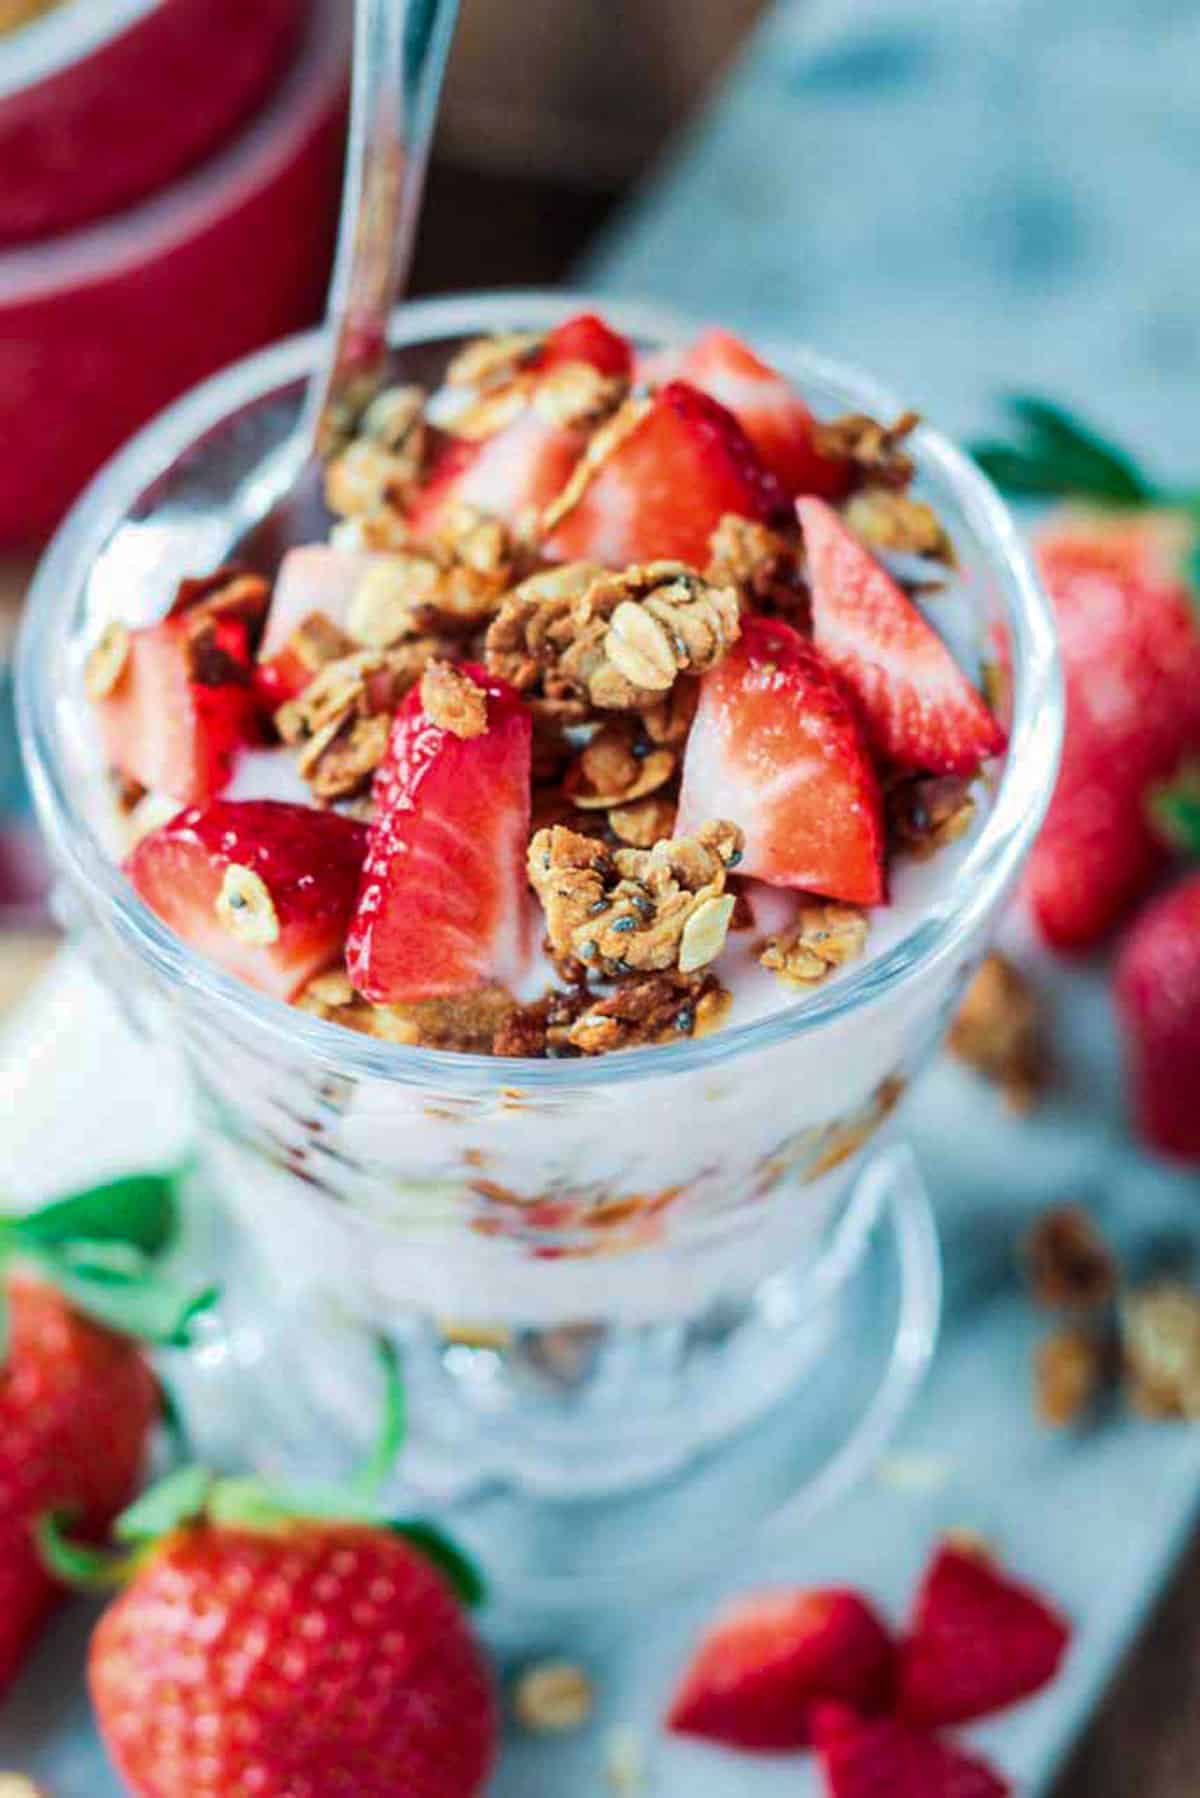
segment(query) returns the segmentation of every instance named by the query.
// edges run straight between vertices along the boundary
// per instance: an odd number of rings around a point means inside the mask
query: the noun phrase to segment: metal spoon
[[[459,0],[355,0],[352,104],[338,245],[329,294],[319,363],[312,376],[298,430],[277,457],[270,459],[237,494],[232,559],[272,570],[290,545],[311,538],[323,520],[322,463],[382,384],[387,366],[387,322],[409,274],[443,76]]]

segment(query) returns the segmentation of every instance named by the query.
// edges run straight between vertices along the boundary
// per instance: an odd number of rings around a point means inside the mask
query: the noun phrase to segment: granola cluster
[[[521,695],[533,720],[531,827],[526,870],[559,984],[534,1003],[520,1003],[497,985],[461,999],[398,1006],[368,1003],[339,969],[314,979],[297,1001],[304,1009],[380,1039],[504,1055],[588,1055],[700,1034],[719,1025],[731,1004],[715,967],[731,931],[754,929],[753,909],[736,873],[744,844],[738,819],[714,817],[686,836],[677,831],[682,765],[703,679],[737,646],[748,613],[811,627],[803,533],[784,507],[771,523],[731,512],[720,518],[695,566],[666,558],[617,567],[552,559],[546,544],[654,405],[652,391],[636,377],[548,353],[544,333],[506,333],[469,343],[451,362],[434,408],[420,385],[393,385],[338,419],[324,485],[340,579],[354,584],[329,610],[290,608],[288,635],[253,665],[272,595],[259,577],[229,568],[182,587],[172,612],[186,634],[189,679],[200,685],[245,682],[270,712],[266,732],[289,750],[314,803],[371,820],[397,708],[416,687],[429,725],[468,742],[488,731],[487,676],[501,677]],[[861,538],[881,549],[952,567],[954,550],[936,514],[911,494],[910,414],[889,425],[857,414],[817,427],[815,447],[845,469],[845,513]],[[748,944],[784,987],[808,989],[865,951],[868,918],[856,907],[801,894],[788,925]],[[445,496],[497,432],[514,425],[569,452],[523,508],[506,505],[506,520]],[[894,781],[887,800],[893,853],[930,854],[968,826],[973,804],[964,781]],[[92,652],[86,684],[98,703],[123,679],[131,633],[114,625]],[[230,929],[267,930],[259,895],[229,894]],[[155,798],[139,789],[125,795],[133,818]],[[492,491],[487,480],[467,483],[474,498]]]
[[[1089,1419],[1105,1395],[1119,1390],[1131,1408],[1150,1419],[1200,1419],[1200,1292],[1180,1277],[1160,1276],[1132,1285],[1094,1220],[1080,1205],[1062,1205],[1043,1213],[1026,1241],[1025,1260],[1031,1295],[1039,1307],[1058,1313],[1060,1319],[1035,1350],[1035,1397],[1039,1417],[1054,1428]]]

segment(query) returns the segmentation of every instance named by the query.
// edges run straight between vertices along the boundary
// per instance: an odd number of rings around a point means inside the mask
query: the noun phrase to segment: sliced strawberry
[[[273,800],[223,801],[184,811],[138,843],[124,868],[138,895],[188,944],[260,990],[286,1000],[339,955],[353,911],[359,878],[367,846],[366,826],[341,814]]]
[[[1150,888],[1165,862],[1164,850],[1149,825],[1147,791],[1200,746],[1200,637],[1182,567],[1193,529],[1173,514],[1099,516],[1069,513],[1057,516],[1037,540],[1038,560],[1056,612],[1066,678],[1067,726],[1059,779],[1045,824],[1029,860],[1024,889],[1045,940],[1063,950],[1086,950],[1100,941]]]
[[[435,536],[453,510],[462,505],[512,524],[544,509],[563,489],[587,443],[584,431],[556,423],[531,403],[491,436],[477,440],[447,437],[435,453],[426,481],[410,505],[407,521],[415,537],[423,539]]]
[[[1158,1152],[1185,1161],[1200,1161],[1200,875],[1193,875],[1151,903],[1132,925],[1121,949],[1116,972],[1116,994],[1134,1113],[1143,1139]]]
[[[493,979],[510,983],[519,976],[526,948],[528,905],[525,858],[530,828],[531,716],[508,683],[466,663],[461,667],[487,695],[488,728],[481,734],[463,738],[433,722],[424,711],[420,686],[413,689],[397,714],[387,752],[375,779],[376,811],[346,961],[353,983],[371,1001],[387,1003],[462,993]]]
[[[910,1633],[900,1649],[898,1711],[911,1723],[932,1727],[983,1717],[1034,1694],[1054,1678],[1070,1640],[1070,1626],[1042,1597],[1009,1577],[986,1557],[945,1544],[936,1553],[918,1591]]]
[[[739,1599],[725,1609],[706,1632],[670,1707],[668,1728],[746,1749],[775,1750],[804,1747],[810,1741],[810,1708],[819,1701],[838,1699],[867,1715],[885,1707],[892,1693],[893,1648],[890,1636],[874,1611],[857,1593],[842,1589],[765,1592]]]
[[[702,568],[708,561],[710,535],[727,512],[764,521],[777,516],[786,504],[786,495],[731,412],[687,382],[671,381],[656,392],[642,421],[603,460],[575,506],[565,516],[544,545],[547,555],[566,560],[590,560],[615,566],[661,558],[674,558]]]
[[[674,368],[674,374],[713,397],[734,414],[757,449],[764,463],[778,478],[788,495],[813,494],[840,499],[850,487],[849,461],[824,455],[818,447],[816,420],[784,376],[759,359],[747,345],[727,330],[711,329],[695,341]]]
[[[633,352],[628,340],[617,334],[595,313],[582,313],[565,320],[549,333],[536,360],[536,366],[545,369],[567,362],[581,362],[589,364],[602,374],[614,377],[629,377],[633,368]]]
[[[228,781],[239,748],[258,739],[257,710],[246,663],[244,633],[236,657],[212,635],[207,651],[200,653],[187,617],[175,617],[129,633],[128,652],[114,684],[97,703],[100,733],[108,763],[145,788],[168,795],[185,804],[202,802],[219,792]]]
[[[878,749],[899,767],[933,773],[970,775],[985,757],[1003,750],[1005,739],[1000,727],[939,636],[895,582],[826,502],[803,498],[796,505],[803,529],[811,593],[814,640],[856,697]]]
[[[677,830],[685,835],[709,818],[727,818],[746,833],[741,872],[777,885],[800,888],[852,903],[875,905],[885,898],[884,831],[877,777],[852,703],[817,651],[788,624],[763,618],[746,618],[735,648],[701,682],[699,705],[685,753]]]
[[[259,654],[260,668],[278,656],[307,618],[320,613],[333,625],[344,629],[358,587],[371,566],[385,558],[319,543],[292,549],[284,557],[277,578]]]
[[[1008,1798],[1013,1788],[982,1759],[888,1717],[858,1722],[846,1713],[833,1722],[823,1717],[820,1721],[820,1752],[827,1798]]]

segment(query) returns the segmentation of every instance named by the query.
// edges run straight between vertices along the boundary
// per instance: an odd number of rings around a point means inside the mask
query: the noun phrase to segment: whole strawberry
[[[176,1340],[191,1309],[174,1290],[154,1281],[146,1264],[166,1244],[173,1224],[169,1184],[154,1178],[136,1178],[97,1189],[0,1226],[0,1252],[7,1261],[1,1278],[8,1339],[0,1369],[0,1692],[14,1676],[61,1589],[45,1568],[35,1541],[35,1526],[48,1509],[67,1510],[84,1536],[102,1534],[136,1489],[149,1436],[159,1409],[157,1386],[134,1333]],[[125,1324],[125,1331],[112,1328],[98,1317]]]
[[[1067,509],[1053,511],[1038,530],[1035,544],[1039,567],[1055,609],[1066,683],[1066,732],[1059,778],[1045,823],[1029,860],[1024,889],[1033,918],[1046,942],[1061,950],[1084,952],[1102,940],[1150,890],[1167,857],[1149,815],[1150,790],[1200,747],[1200,629],[1197,613],[1197,496],[1172,494],[1146,478],[1127,457],[1052,405],[1027,398],[1014,403],[1025,441],[1017,445],[985,446],[978,458],[998,482],[1017,495],[1071,501]]]
[[[118,1772],[139,1798],[475,1798],[496,1756],[497,1722],[492,1681],[456,1593],[477,1595],[471,1568],[430,1525],[387,1525],[347,1491],[345,1519],[334,1516],[336,1494],[286,1496],[250,1479],[214,1482],[200,1469],[184,1469],[137,1503],[116,1526],[117,1536],[133,1543],[127,1587],[102,1616],[92,1638],[87,1676],[98,1724]],[[306,1501],[321,1514],[304,1516]]]
[[[1150,904],[1136,920],[1124,942],[1117,963],[1116,996],[1132,1103],[1138,1128],[1149,1145],[1167,1156],[1189,1161],[1200,1160],[1200,873],[1194,873]]]

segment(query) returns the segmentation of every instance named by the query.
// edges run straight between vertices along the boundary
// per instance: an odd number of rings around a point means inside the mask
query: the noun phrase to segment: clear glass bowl
[[[244,523],[246,478],[284,456],[315,342],[304,337],[251,358],[204,385],[148,428],[105,470],[59,532],[38,573],[19,655],[24,750],[69,920],[131,1012],[181,1054],[202,1106],[204,1152],[256,1268],[255,1315],[285,1319],[291,1369],[328,1327],[404,1333],[416,1384],[429,1395],[426,1469],[460,1493],[496,1479],[546,1495],[595,1497],[668,1477],[764,1412],[810,1362],[814,1310],[865,1263],[869,1233],[851,1227],[866,1161],[887,1141],[907,1086],[933,1054],[1033,838],[1052,790],[1061,730],[1061,694],[1051,618],[1009,514],[974,464],[924,426],[911,440],[921,484],[955,538],[981,641],[1003,646],[1012,668],[1011,741],[985,822],[953,879],[885,951],[761,1021],[693,1041],[584,1061],[512,1061],[379,1044],[265,998],[196,956],[134,897],[114,860],[110,801],[81,684],[82,656],[106,618],[156,616],[179,577],[216,565]],[[434,381],[458,340],[484,330],[542,327],[580,303],[564,295],[504,294],[414,304],[397,313],[393,339],[402,378]],[[818,413],[900,410],[866,378],[799,350],[777,353]],[[311,1354],[306,1391],[348,1443],[365,1425],[361,1387],[333,1377],[328,1346]],[[644,344],[671,341],[682,327],[647,309],[603,303],[615,322]]]

